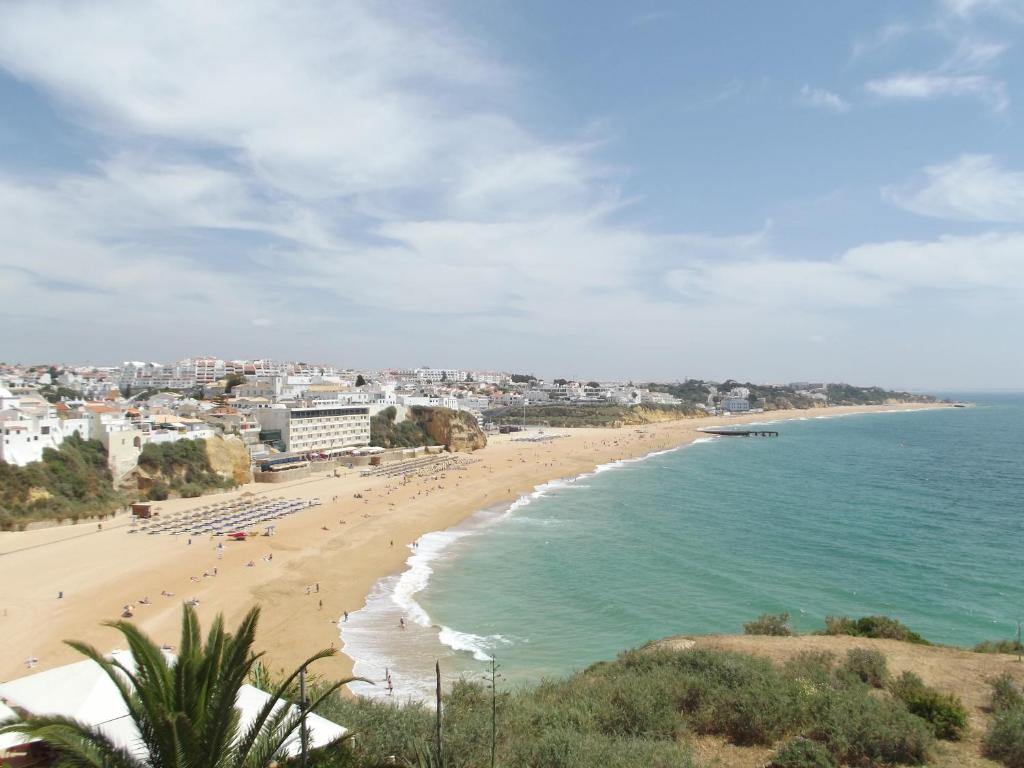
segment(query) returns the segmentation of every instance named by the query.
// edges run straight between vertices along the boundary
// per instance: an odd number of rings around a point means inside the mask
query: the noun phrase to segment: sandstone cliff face
[[[206,451],[212,469],[226,479],[232,479],[239,484],[245,484],[253,481],[249,451],[240,438],[234,436],[218,437],[206,441]]]
[[[409,418],[416,420],[437,444],[446,445],[451,452],[470,452],[486,446],[486,437],[473,416],[467,413],[443,408],[411,408]]]
[[[224,480],[230,480],[237,484],[244,484],[252,482],[251,462],[248,450],[240,438],[233,436],[216,436],[205,441],[205,451],[210,470]],[[121,485],[123,489],[147,492],[159,483],[168,486],[174,491],[189,480],[190,467],[183,464],[177,464],[170,467],[148,467],[140,464],[124,478]],[[192,464],[191,471],[195,471],[196,467]]]

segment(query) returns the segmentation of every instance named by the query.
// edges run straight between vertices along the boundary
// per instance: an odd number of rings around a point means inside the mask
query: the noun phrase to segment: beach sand
[[[177,645],[182,600],[195,597],[204,627],[221,611],[231,627],[255,603],[262,611],[256,647],[265,651],[270,669],[291,668],[319,649],[340,645],[336,622],[344,611],[358,611],[376,580],[400,570],[409,554],[407,546],[421,535],[452,526],[482,508],[511,501],[547,481],[575,476],[602,464],[687,444],[700,437],[699,428],[779,419],[936,407],[900,405],[871,407],[838,407],[815,411],[780,411],[727,418],[711,417],[613,429],[547,429],[562,437],[542,443],[516,440],[517,435],[491,437],[486,449],[461,456],[466,468],[447,471],[444,479],[421,477],[397,489],[395,478],[359,477],[359,467],[328,478],[326,469],[311,478],[273,485],[253,484],[234,492],[198,499],[180,499],[156,503],[163,513],[192,509],[249,492],[268,498],[319,498],[325,503],[277,521],[277,535],[225,543],[221,559],[216,556],[219,538],[160,535],[130,534],[126,515],[105,523],[100,531],[95,521],[31,531],[0,533],[0,681],[28,674],[27,658],[39,659],[33,672],[78,660],[82,657],[61,642],[68,638],[89,642],[105,653],[118,646],[119,634],[101,623],[118,619],[124,604],[135,603],[134,621],[158,642]],[[351,674],[351,661],[341,654],[317,664],[317,673],[335,679]],[[202,577],[216,567],[218,576]],[[151,604],[138,605],[147,595]]]

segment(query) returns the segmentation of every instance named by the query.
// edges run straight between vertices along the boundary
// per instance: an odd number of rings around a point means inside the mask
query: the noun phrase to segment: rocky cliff
[[[704,414],[693,405],[672,406],[652,405],[636,406],[614,405],[581,405],[530,405],[527,415],[527,424],[560,428],[589,427],[618,427],[678,420]],[[501,408],[486,412],[485,417],[498,423],[521,424],[522,408]]]
[[[252,482],[250,458],[247,448],[238,437],[217,437],[206,440],[184,440],[173,443],[151,444],[144,448],[137,467],[125,479],[124,488],[140,491],[152,498],[158,498],[168,493],[186,496],[197,496],[205,492]]]
[[[450,452],[470,452],[485,447],[487,442],[486,437],[474,417],[466,412],[440,408],[414,407],[410,409],[409,419],[416,421],[427,434],[438,444],[446,445]]]
[[[214,438],[206,441],[206,452],[212,469],[222,477],[231,480],[238,484],[244,484],[252,482],[251,460],[248,449],[240,438],[232,436]]]

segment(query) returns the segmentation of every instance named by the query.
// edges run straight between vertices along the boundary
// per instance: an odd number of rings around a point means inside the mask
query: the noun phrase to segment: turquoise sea
[[[440,657],[448,676],[481,672],[488,653],[496,655],[508,680],[526,680],[567,673],[652,639],[683,633],[741,632],[743,623],[764,612],[789,612],[797,630],[821,628],[826,614],[893,615],[935,642],[968,645],[987,639],[1012,637],[1024,612],[1024,395],[972,395],[977,407],[834,417],[809,413],[807,419],[777,423],[778,439],[721,438],[605,468],[576,479],[553,483],[507,508],[484,511],[458,528],[424,537],[406,572],[379,582],[365,609],[352,615],[341,636],[360,673],[378,680],[388,668],[398,696],[417,696],[427,691],[434,659]],[[409,629],[394,631],[403,616]]]

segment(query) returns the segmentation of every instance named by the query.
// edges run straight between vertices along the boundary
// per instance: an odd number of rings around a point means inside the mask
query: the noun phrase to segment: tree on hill
[[[63,400],[79,400],[83,398],[82,393],[73,389],[62,386],[58,386],[55,388],[48,386],[40,387],[40,391],[45,399],[51,403],[57,403]]]
[[[511,374],[511,381],[514,383],[528,383],[534,381],[536,381],[536,377],[531,374]]]
[[[301,713],[282,698],[304,666],[336,653],[332,648],[312,655],[274,691],[251,725],[242,730],[236,703],[239,692],[259,658],[252,648],[260,609],[250,609],[233,635],[225,631],[222,616],[217,616],[204,643],[194,607],[184,605],[178,658],[169,660],[158,645],[128,621],[108,623],[122,634],[134,660],[134,668],[103,656],[98,650],[84,643],[71,641],[67,644],[100,666],[117,688],[145,750],[143,755],[118,747],[106,734],[94,727],[64,716],[28,714],[0,727],[0,733],[18,732],[41,740],[55,753],[56,765],[117,768],[264,768],[278,763],[285,745],[303,725]],[[332,684],[307,706],[307,712],[317,710],[327,697],[356,677]]]
[[[229,393],[237,386],[246,383],[246,378],[243,374],[233,373],[227,376],[225,380],[225,393]]]
[[[356,388],[365,386],[367,382],[366,381],[362,374],[358,374],[355,381]]]

